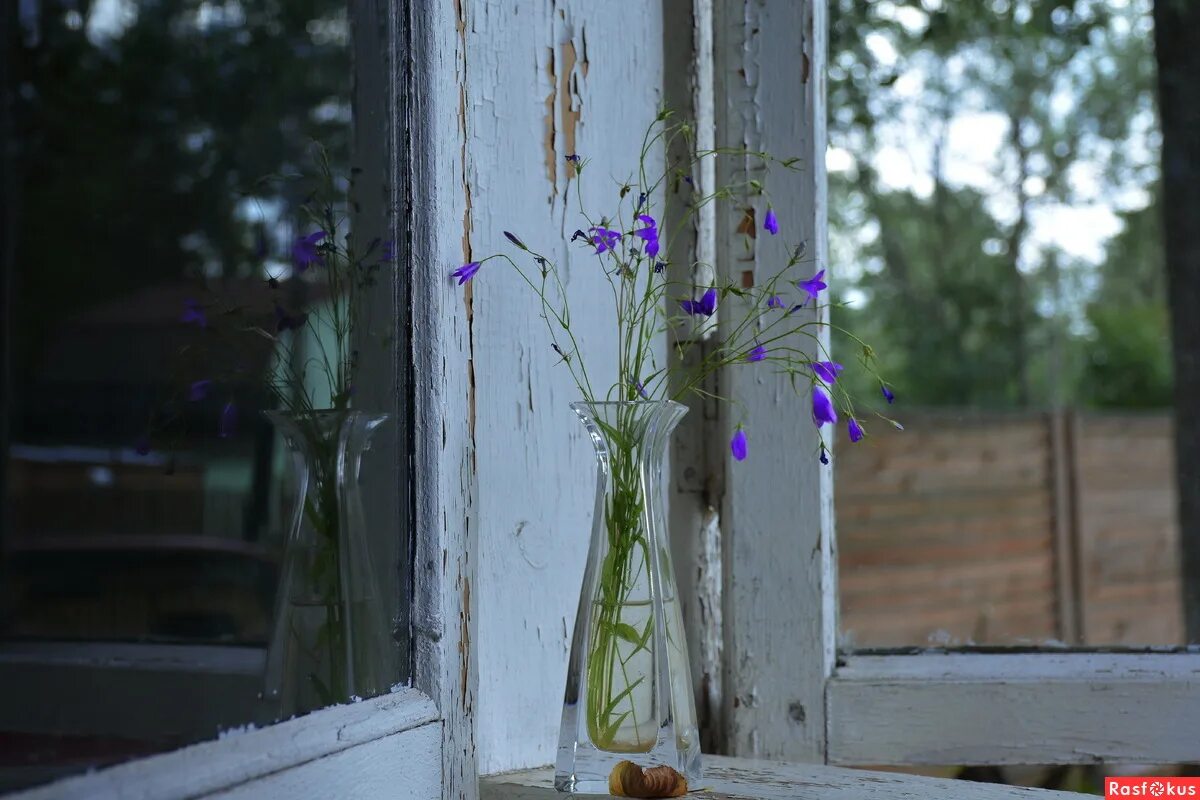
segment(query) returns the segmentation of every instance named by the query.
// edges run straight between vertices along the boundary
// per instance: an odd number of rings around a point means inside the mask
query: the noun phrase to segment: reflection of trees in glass
[[[209,0],[48,0],[22,6],[15,65],[18,180],[14,312],[17,316],[16,386],[42,358],[47,343],[68,319],[142,287],[194,278],[251,277],[265,249],[280,257],[286,250],[271,216],[293,206],[289,198],[263,198],[263,204],[243,201],[240,194],[268,173],[294,173],[307,164],[307,148],[314,137],[327,144],[337,164],[344,164],[348,145],[350,64],[345,3],[337,0]],[[267,225],[255,217],[255,208],[267,208]]]
[[[900,393],[916,404],[1015,406],[1067,403],[1128,406],[1163,405],[1169,392],[1160,234],[1157,223],[1157,126],[1153,93],[1155,70],[1149,0],[996,0],[969,4],[930,0],[835,0],[831,3],[830,144],[850,155],[830,177],[834,264],[862,268],[855,287],[863,302],[839,313],[845,323],[869,330]],[[1062,243],[1090,240],[1095,253],[1085,257]],[[1100,214],[1069,210],[1101,207]]]

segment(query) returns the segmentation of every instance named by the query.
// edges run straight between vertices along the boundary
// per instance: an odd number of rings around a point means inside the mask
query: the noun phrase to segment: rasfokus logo
[[[1110,777],[1105,779],[1105,800],[1116,798],[1174,798],[1189,797],[1200,798],[1200,778],[1162,777],[1150,776],[1142,777]]]

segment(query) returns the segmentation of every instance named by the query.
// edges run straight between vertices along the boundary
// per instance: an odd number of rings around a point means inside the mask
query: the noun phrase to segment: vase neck
[[[672,401],[646,401],[594,402],[580,401],[571,405],[589,433],[598,456],[604,458],[620,454],[636,455],[641,460],[659,457],[664,454],[671,434],[688,410],[686,406]]]

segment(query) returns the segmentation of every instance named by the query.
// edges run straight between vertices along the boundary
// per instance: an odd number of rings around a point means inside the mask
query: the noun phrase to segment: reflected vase
[[[267,412],[268,417],[286,444],[288,457],[287,481],[282,496],[284,506],[290,510],[264,678],[264,701],[277,718],[286,718],[333,704],[376,695],[389,690],[392,658],[391,624],[376,580],[360,487],[361,461],[374,433],[388,415],[352,410],[305,413]]]
[[[663,466],[672,431],[688,409],[675,402],[576,402],[572,407],[590,434],[599,466],[591,538],[571,647],[556,764],[555,788],[566,793],[607,793],[614,768],[624,760],[646,768],[666,765],[681,773],[693,787],[701,775],[699,734],[682,620],[665,521]]]

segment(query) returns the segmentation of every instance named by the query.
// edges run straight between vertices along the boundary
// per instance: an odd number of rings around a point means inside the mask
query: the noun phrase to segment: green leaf
[[[617,636],[627,642],[636,646],[640,649],[644,642],[635,628],[627,623],[615,623],[613,626],[614,631]]]
[[[629,716],[631,712],[625,712],[608,725],[604,726],[602,730],[602,737],[606,743],[611,742],[623,721]]]

